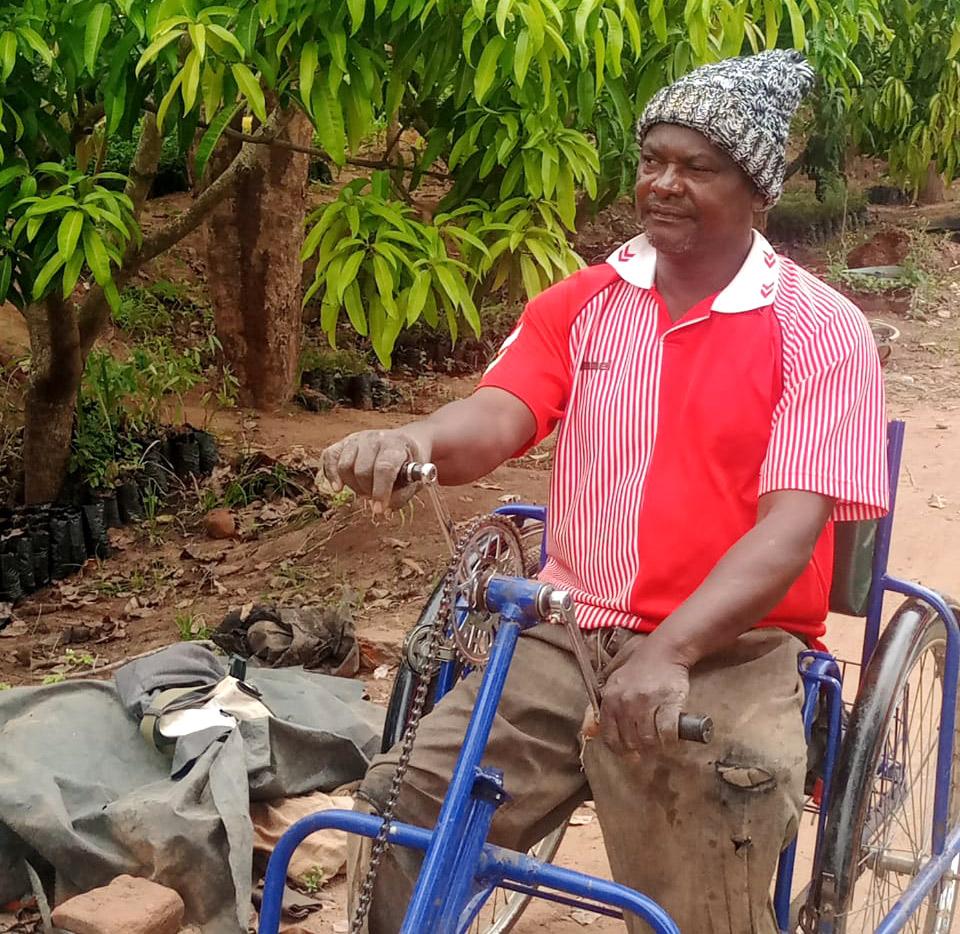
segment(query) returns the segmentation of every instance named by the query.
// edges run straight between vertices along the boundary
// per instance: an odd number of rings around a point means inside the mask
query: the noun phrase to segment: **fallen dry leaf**
[[[384,664],[379,666],[374,670],[373,675],[374,680],[386,680],[389,676],[392,669],[390,665]]]
[[[569,918],[582,926],[588,926],[596,922],[601,917],[596,913],[581,909],[576,909],[570,913]]]
[[[475,488],[498,491],[504,490],[502,486],[493,482],[484,480],[478,480],[472,484]]]
[[[522,499],[519,495],[512,493],[508,493],[503,496],[499,497],[499,502],[504,503],[513,503],[518,502]]]
[[[568,822],[570,826],[583,826],[591,824],[595,819],[595,814],[586,809],[582,808],[576,811],[570,818]]]
[[[946,500],[941,496],[937,494],[931,494],[927,502],[928,506],[938,509],[945,509],[947,505]]]
[[[401,562],[407,567],[415,573],[421,575],[425,574],[423,567],[416,561],[408,557],[402,557]]]
[[[410,547],[410,543],[411,542],[395,538],[385,537],[382,540],[383,543],[391,547],[402,550]]]

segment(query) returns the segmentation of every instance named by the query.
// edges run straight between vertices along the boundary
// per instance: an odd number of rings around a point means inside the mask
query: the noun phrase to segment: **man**
[[[525,849],[591,795],[595,801],[614,878],[657,899],[687,934],[776,932],[768,891],[780,851],[797,831],[806,759],[796,654],[824,634],[832,559],[832,519],[874,518],[886,509],[883,391],[877,354],[866,320],[847,300],[773,249],[752,227],[753,214],[773,206],[782,190],[788,124],[814,75],[799,53],[775,51],[700,68],[654,96],[637,126],[641,152],[635,200],[646,232],[618,249],[605,264],[580,271],[532,301],[473,395],[401,430],[354,434],[325,452],[326,475],[389,508],[398,468],[407,460],[433,461],[446,484],[469,483],[560,427],[550,492],[547,561],[541,577],[574,593],[581,625],[605,678],[599,737],[586,742],[581,766],[579,736],[586,698],[564,631],[548,624],[535,627],[520,640],[486,758],[505,771],[510,799],[494,816],[493,840]],[[478,685],[468,678],[423,722],[398,810],[398,819],[431,826],[437,814]],[[415,855],[395,847],[382,865],[368,924],[373,934],[398,930],[418,865]],[[683,710],[712,716],[716,734],[710,746],[677,742],[677,714]],[[386,797],[395,754],[374,761],[359,795],[375,811]],[[647,930],[640,920],[630,919],[630,932]]]

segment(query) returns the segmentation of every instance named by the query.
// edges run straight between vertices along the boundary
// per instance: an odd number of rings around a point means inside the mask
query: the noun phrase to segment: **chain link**
[[[517,541],[519,554],[523,554],[516,528],[511,522],[497,517],[483,516],[475,519],[469,524],[455,546],[443,583],[438,611],[431,630],[426,653],[427,663],[418,683],[403,736],[400,743],[400,751],[386,801],[381,813],[382,825],[372,847],[368,868],[361,887],[350,928],[350,934],[360,934],[370,909],[374,888],[382,860],[389,846],[389,836],[405,775],[408,768],[420,722],[423,716],[429,691],[440,666],[439,650],[443,644],[447,624],[456,625],[453,615],[455,598],[459,588],[458,573],[462,560],[472,542],[484,527],[494,526],[500,534],[509,534]]]

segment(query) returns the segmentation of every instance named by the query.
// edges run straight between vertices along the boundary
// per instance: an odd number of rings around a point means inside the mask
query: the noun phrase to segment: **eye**
[[[715,170],[708,166],[695,164],[689,166],[690,171],[702,175],[715,174]]]
[[[653,168],[660,164],[658,159],[653,156],[645,153],[642,157],[642,163],[645,168]]]

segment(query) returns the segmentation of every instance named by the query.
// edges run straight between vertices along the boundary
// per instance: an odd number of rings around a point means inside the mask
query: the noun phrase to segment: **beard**
[[[696,245],[696,236],[693,230],[676,231],[664,230],[662,226],[655,222],[651,224],[645,224],[645,231],[649,244],[659,253],[675,256],[684,256],[692,253]]]

